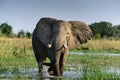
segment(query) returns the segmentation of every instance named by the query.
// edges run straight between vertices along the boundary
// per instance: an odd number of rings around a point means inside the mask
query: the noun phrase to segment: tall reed
[[[23,39],[19,38],[21,39],[15,38],[0,38],[0,55],[4,56],[8,56],[9,54],[9,56],[16,55],[14,56],[28,55],[32,55],[30,54],[32,50],[31,39],[27,39],[25,38]]]
[[[116,50],[120,50],[120,40],[116,40],[112,39],[114,40],[106,39],[94,39],[96,40],[91,40],[86,43],[87,44],[82,44],[81,47],[81,49],[86,49],[84,48],[91,50],[113,50],[111,49]]]
[[[33,53],[32,46],[32,44],[31,39],[23,38],[0,38],[0,55],[5,56],[10,56],[14,55],[15,56],[20,56],[18,57],[25,55],[29,56],[30,55],[34,55],[30,53]],[[80,45],[80,49],[96,50],[120,50],[120,40],[116,40],[112,39],[114,40],[104,39],[94,39],[96,40],[92,39],[94,40],[89,40],[87,43]]]

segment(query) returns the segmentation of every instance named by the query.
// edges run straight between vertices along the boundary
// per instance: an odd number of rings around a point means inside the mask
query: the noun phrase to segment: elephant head
[[[58,76],[63,74],[63,71],[66,60],[66,56],[69,49],[71,48],[75,48],[79,46],[80,44],[85,43],[92,37],[92,32],[90,28],[89,29],[88,25],[83,22],[77,21],[69,21],[59,20],[52,18],[44,18],[40,19],[40,20],[36,26],[36,27],[33,33],[33,37],[32,41],[33,43],[33,47],[35,54],[41,54],[40,57],[49,57],[49,58],[51,62],[51,70],[53,70],[54,75],[57,75]],[[45,54],[43,50],[43,54],[42,51],[36,50],[36,46],[40,45],[42,45],[38,43],[36,44],[35,44],[37,40],[41,42],[45,49],[43,49],[48,51]],[[43,48],[41,47],[39,48],[37,49],[39,49]],[[37,57],[35,58],[40,58],[38,57]]]

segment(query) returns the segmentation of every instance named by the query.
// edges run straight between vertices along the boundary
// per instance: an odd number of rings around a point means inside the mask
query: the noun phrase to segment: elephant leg
[[[60,74],[59,63],[60,57],[60,53],[57,53],[55,58],[54,63],[53,71],[55,76],[60,76]]]
[[[53,71],[54,66],[55,62],[55,58],[54,60],[55,56],[56,55],[51,55],[53,56],[49,55],[50,62],[51,62],[49,66],[50,66],[47,71],[50,75],[53,75],[54,74]]]
[[[47,72],[51,75],[53,75],[53,64],[51,63],[44,63],[43,61],[43,65],[49,66],[51,67],[49,67]]]
[[[60,75],[63,75],[64,67],[66,62],[67,54],[68,53],[63,53],[60,57]]]
[[[48,73],[51,75],[53,75],[53,66],[50,66],[48,69]]]
[[[38,63],[38,67],[39,73],[43,72],[43,65],[42,67],[43,63],[43,58],[41,57],[42,56],[36,53],[35,55],[37,63]]]
[[[42,56],[36,53],[35,55],[38,66],[39,73],[41,73],[43,70],[43,65],[42,67],[43,63],[43,58],[41,57]]]

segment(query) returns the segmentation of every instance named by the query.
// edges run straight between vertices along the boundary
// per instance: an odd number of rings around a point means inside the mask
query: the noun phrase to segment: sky
[[[34,29],[37,23],[40,19],[40,18],[45,17],[50,17],[65,20],[69,21],[70,20],[83,21],[89,24],[96,22],[105,21],[110,22],[114,25],[120,25],[120,0],[0,0],[0,24],[6,22],[12,26],[13,27],[13,31],[14,33],[18,33],[21,30],[30,31],[28,32],[33,32]]]

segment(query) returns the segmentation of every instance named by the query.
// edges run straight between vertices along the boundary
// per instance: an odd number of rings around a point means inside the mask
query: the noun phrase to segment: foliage
[[[19,37],[17,38],[24,38],[25,36],[25,31],[23,30],[21,30],[19,31],[17,36]]]
[[[18,38],[26,38],[24,37],[29,38],[31,38],[32,34],[29,32],[27,31],[26,33],[24,30],[20,30],[17,35]]]
[[[32,34],[31,33],[27,31],[26,33],[26,37],[29,38],[33,37],[32,36]]]
[[[29,32],[27,31],[26,33],[24,30],[20,30],[18,33],[18,34],[13,33],[12,30],[12,26],[7,23],[2,23],[0,26],[0,37],[12,37],[25,38],[25,37],[30,38],[32,37],[32,34]]]
[[[89,25],[93,32],[94,36],[94,37],[100,35],[101,38],[105,37],[103,36],[112,37],[113,36],[113,32],[112,23],[103,21],[102,21],[98,23],[97,22],[93,23],[90,25]]]
[[[11,26],[7,23],[2,23],[0,26],[1,33],[5,35],[6,36],[11,36],[12,34],[12,26]]]
[[[93,23],[90,25],[89,25],[93,33],[95,39],[104,38],[104,37],[109,38],[107,37],[111,38],[111,37],[119,39],[120,37],[120,25],[114,25],[113,27],[112,23],[104,21],[100,21],[102,22],[97,22]]]
[[[117,38],[120,38],[120,25],[114,25],[113,28],[113,36]]]

